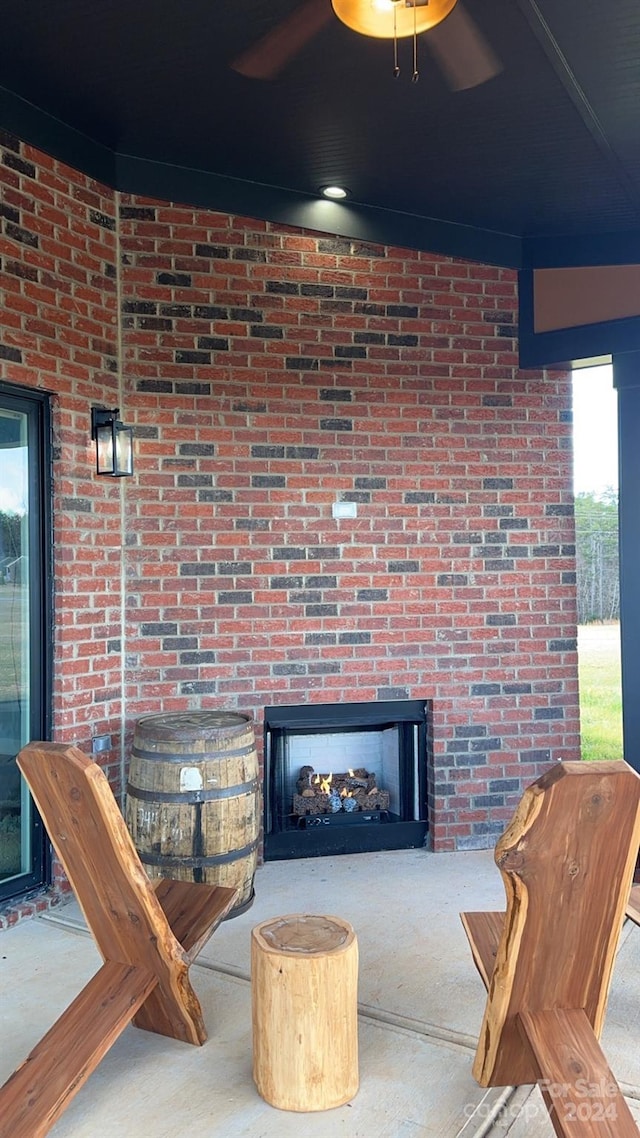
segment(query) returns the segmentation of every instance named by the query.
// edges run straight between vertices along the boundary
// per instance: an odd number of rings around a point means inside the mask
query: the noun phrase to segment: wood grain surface
[[[253,1074],[258,1091],[269,1104],[284,1110],[307,1112],[325,1110],[342,1105],[354,1097],[359,1087],[357,1005],[358,947],[355,932],[347,922],[338,917],[303,914],[294,914],[261,923],[253,929],[251,941],[253,1044]]]
[[[102,769],[76,749],[49,743],[33,743],[19,753],[18,764],[28,782],[45,825],[105,963],[0,1091],[0,1138],[42,1138],[127,1024],[133,1019],[136,1025],[193,1044],[202,1044],[207,1037],[200,1004],[188,978],[188,965],[236,900],[237,889],[187,883],[157,882],[154,889],[142,866]]]

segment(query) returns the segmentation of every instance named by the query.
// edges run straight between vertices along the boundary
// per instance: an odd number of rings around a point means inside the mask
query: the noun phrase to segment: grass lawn
[[[592,624],[579,627],[578,635],[580,698],[582,736],[582,758],[589,760],[622,758],[622,743],[620,641],[619,624]]]

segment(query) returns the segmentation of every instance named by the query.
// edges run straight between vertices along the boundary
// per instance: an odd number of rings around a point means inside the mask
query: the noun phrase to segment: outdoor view
[[[609,365],[577,371],[574,377],[574,483],[576,518],[580,693],[583,759],[622,758],[622,730],[619,611],[618,532],[617,397],[612,385],[612,370]]]
[[[18,412],[0,409],[0,562],[0,881],[26,872],[30,860],[28,818],[28,806],[15,760],[16,753],[27,739],[27,726],[29,719],[28,652],[27,525],[27,463],[26,416]]]

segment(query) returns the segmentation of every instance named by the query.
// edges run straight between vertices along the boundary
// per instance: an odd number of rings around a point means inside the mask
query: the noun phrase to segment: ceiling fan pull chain
[[[419,78],[419,73],[417,59],[417,11],[416,13],[417,5],[416,0],[413,0],[413,13],[414,17],[413,36],[413,63],[412,82],[417,82]]]
[[[397,29],[397,20],[396,16],[397,12],[397,7],[395,2],[393,8],[394,29],[393,40],[394,62],[393,74],[396,79],[400,76],[400,69],[398,61],[398,52]]]

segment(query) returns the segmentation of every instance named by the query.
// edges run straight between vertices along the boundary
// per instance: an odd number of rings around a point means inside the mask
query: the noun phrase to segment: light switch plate
[[[111,735],[99,735],[92,738],[91,750],[93,754],[104,752],[112,749],[112,739]]]
[[[332,503],[332,514],[334,518],[357,518],[357,503],[352,501],[340,501]]]

